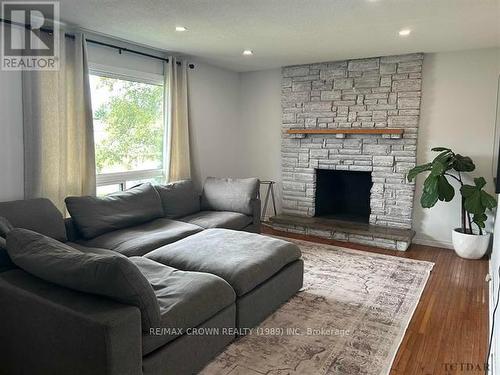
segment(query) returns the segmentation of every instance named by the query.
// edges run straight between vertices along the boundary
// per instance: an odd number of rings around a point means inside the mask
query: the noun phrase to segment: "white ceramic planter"
[[[452,241],[455,251],[460,257],[468,259],[479,259],[483,257],[486,253],[488,249],[491,233],[485,233],[481,235],[477,234],[465,234],[460,232],[461,228],[456,228],[452,233]]]

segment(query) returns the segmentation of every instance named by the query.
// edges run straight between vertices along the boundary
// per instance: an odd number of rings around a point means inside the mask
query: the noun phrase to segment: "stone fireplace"
[[[388,248],[405,250],[411,241],[412,214],[414,191],[414,184],[407,181],[406,174],[416,163],[417,132],[420,113],[422,54],[404,55],[332,62],[286,67],[282,68],[282,150],[283,214],[273,220],[273,225],[279,229],[309,234],[314,233],[323,237],[373,244]],[[369,190],[369,197],[363,196],[361,202],[352,201],[350,208],[344,199],[335,198],[317,213],[319,203],[326,202],[322,185],[324,180],[330,190],[339,190],[349,198]],[[354,234],[345,230],[346,223],[364,222],[366,222],[364,231],[358,228]],[[363,189],[355,182],[348,182],[345,172],[352,172],[355,179],[366,182]],[[326,221],[312,219],[330,216],[333,220],[329,229]],[[348,210],[360,210],[364,204],[363,219]],[[336,214],[328,211],[336,207],[342,211]],[[321,230],[313,223],[322,223]],[[328,171],[336,172],[328,178]]]

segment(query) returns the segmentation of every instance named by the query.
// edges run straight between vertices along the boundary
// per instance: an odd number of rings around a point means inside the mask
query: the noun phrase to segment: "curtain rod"
[[[99,45],[118,50],[121,55],[122,52],[126,52],[143,56],[164,61],[168,63],[169,59],[138,51],[108,43],[102,42],[95,40],[86,38],[86,42],[94,44]],[[7,19],[0,18],[0,22],[6,23],[6,24],[18,26],[23,27],[31,31],[30,25],[18,23]],[[54,30],[41,28],[40,31],[45,32],[50,34],[54,32],[52,31]],[[64,36],[71,39],[74,39],[74,35],[66,33],[64,33]],[[191,63],[187,65],[190,69],[194,69],[194,64]],[[181,62],[177,61],[177,65],[181,65]]]

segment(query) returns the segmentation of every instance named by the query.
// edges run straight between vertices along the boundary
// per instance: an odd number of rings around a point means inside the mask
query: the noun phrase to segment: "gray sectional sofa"
[[[257,234],[260,230],[260,203],[257,199],[258,179],[237,180],[208,178],[200,198],[189,181],[159,186],[144,184],[124,192],[105,197],[70,197],[65,200],[72,219],[65,219],[49,200],[41,199],[0,203],[0,241],[0,367],[6,374],[191,374],[197,372],[241,333],[258,324],[302,287],[303,265],[299,248],[291,243]]]

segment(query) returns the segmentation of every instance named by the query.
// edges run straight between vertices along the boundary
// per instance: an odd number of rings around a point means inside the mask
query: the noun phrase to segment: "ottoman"
[[[145,257],[166,265],[185,271],[192,271],[210,273],[218,276],[225,280],[234,290],[236,294],[236,318],[237,328],[241,329],[254,327],[285,302],[301,288],[303,283],[303,263],[299,247],[293,243],[257,234],[223,229],[209,229],[155,250],[145,255]]]

